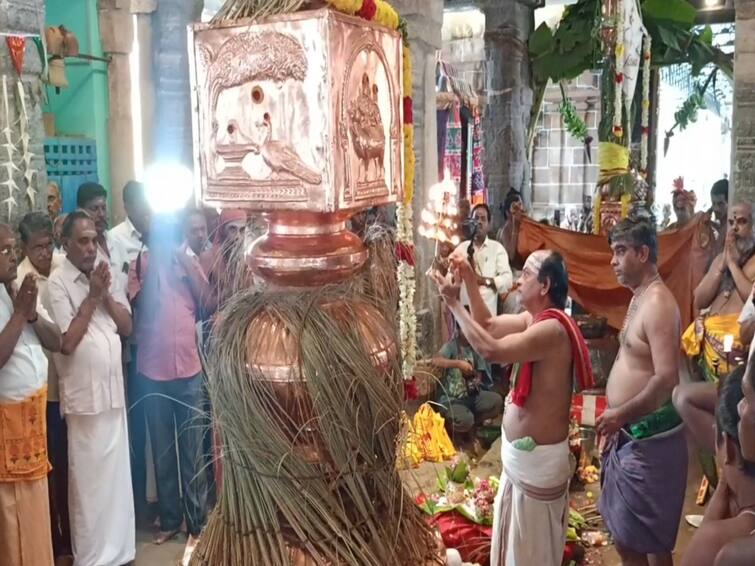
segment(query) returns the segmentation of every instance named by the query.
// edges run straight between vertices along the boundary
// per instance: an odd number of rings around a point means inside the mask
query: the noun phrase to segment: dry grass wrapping
[[[211,397],[222,439],[224,478],[221,496],[192,560],[193,565],[211,566],[337,564],[360,566],[413,565],[435,561],[436,543],[419,510],[411,502],[395,469],[395,454],[402,404],[402,384],[398,359],[389,359],[387,370],[374,368],[353,319],[349,322],[350,305],[366,297],[345,285],[313,291],[285,292],[244,290],[233,295],[223,310],[209,367]],[[272,314],[299,341],[297,386],[307,393],[298,409],[286,412],[259,370],[246,366],[250,321]],[[339,301],[347,304],[336,318],[324,305]],[[311,445],[314,438],[320,458],[312,459]],[[252,353],[260,344],[248,344]]]
[[[365,280],[364,293],[373,298],[385,318],[393,323],[397,331],[397,313],[399,298],[398,280],[396,274],[398,262],[396,254],[396,246],[395,235],[391,229],[380,223],[370,225],[365,231],[364,242],[369,252],[369,262],[363,274]]]
[[[212,23],[218,23],[228,21],[233,21],[243,19],[256,19],[283,13],[289,13],[297,11],[305,4],[305,0],[227,0],[225,3],[211,20]]]

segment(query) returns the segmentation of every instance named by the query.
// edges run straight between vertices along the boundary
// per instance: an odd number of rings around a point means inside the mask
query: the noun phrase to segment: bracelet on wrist
[[[35,315],[33,319],[27,319],[27,321],[29,324],[33,324],[37,322],[39,317],[38,315],[39,314],[35,312]]]

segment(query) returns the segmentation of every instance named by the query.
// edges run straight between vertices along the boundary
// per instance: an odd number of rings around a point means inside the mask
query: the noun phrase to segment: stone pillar
[[[436,55],[442,44],[441,36],[444,2],[440,0],[395,0],[394,5],[399,14],[407,20],[413,61],[413,106],[416,167],[413,210],[416,228],[421,211],[427,200],[429,186],[437,182],[437,134],[435,81],[436,71]],[[437,348],[440,337],[440,312],[437,294],[432,291],[425,273],[431,264],[434,256],[434,246],[430,241],[418,235],[415,228],[414,236],[417,262],[416,273],[416,302],[420,335],[419,346],[424,353],[433,353]]]
[[[123,188],[128,181],[134,179],[134,138],[132,106],[131,102],[132,84],[130,64],[130,57],[134,41],[133,19],[128,1],[123,0],[98,0],[100,34],[103,52],[110,56],[111,60],[108,66],[108,85],[109,107],[108,133],[110,153],[110,198],[111,226],[115,225],[125,218],[122,194]]]
[[[490,200],[489,204],[494,212],[494,225],[500,224],[501,219],[498,207],[511,187],[521,191],[528,206],[531,199],[530,181],[531,171],[527,153],[527,129],[533,102],[527,41],[534,25],[534,7],[540,3],[535,0],[479,0],[475,3],[484,11],[486,19],[485,44],[487,67],[486,103],[483,118],[485,157],[485,172]]]
[[[47,180],[43,148],[44,130],[42,116],[43,91],[40,77],[42,62],[32,38],[27,38],[21,79],[24,86],[26,108],[29,122],[29,150],[33,155],[29,168],[37,172],[31,179],[32,199],[27,194],[26,168],[22,158],[20,131],[17,124],[19,116],[16,94],[18,77],[3,38],[0,50],[0,75],[6,76],[12,137],[15,149],[12,161],[18,169],[14,171],[5,167],[8,160],[6,148],[2,147],[0,153],[0,220],[15,226],[23,215],[31,209],[42,210],[46,207],[46,190]],[[43,0],[0,0],[0,33],[34,34],[42,32],[45,16],[45,6]],[[10,195],[8,186],[4,184],[11,173],[18,188]],[[4,114],[0,114],[0,131],[7,126]],[[9,207],[6,201],[9,196],[13,197],[15,204]],[[5,136],[0,134],[0,144],[5,144]]]
[[[736,16],[736,33],[734,75],[734,104],[733,115],[731,179],[729,201],[755,202],[755,0],[735,0]]]
[[[160,0],[152,17],[152,38],[153,68],[155,89],[154,108],[154,118],[152,130],[153,156],[155,160],[179,161],[193,168],[191,106],[187,38],[187,25],[200,20],[203,4],[202,0]]]

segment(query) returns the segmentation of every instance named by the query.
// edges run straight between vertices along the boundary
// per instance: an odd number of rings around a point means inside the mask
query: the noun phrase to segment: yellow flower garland
[[[403,72],[402,81],[403,91],[405,96],[411,96],[412,92],[413,74],[412,75],[413,70],[411,54],[411,50],[407,47],[404,48],[402,57],[403,65]]]
[[[340,12],[346,13],[352,15],[361,9],[362,4],[362,0],[328,0],[328,3],[334,8]]]

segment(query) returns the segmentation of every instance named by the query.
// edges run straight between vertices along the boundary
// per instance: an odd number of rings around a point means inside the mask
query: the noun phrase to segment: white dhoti
[[[491,566],[561,566],[568,520],[568,487],[572,472],[568,439],[558,444],[537,446],[530,452],[517,449],[507,439],[504,431],[501,450],[503,469],[500,486],[495,502],[491,562]]]
[[[120,408],[93,415],[66,415],[68,431],[69,485],[69,509],[74,566],[119,566],[135,560],[135,518],[130,466],[126,411]]]

